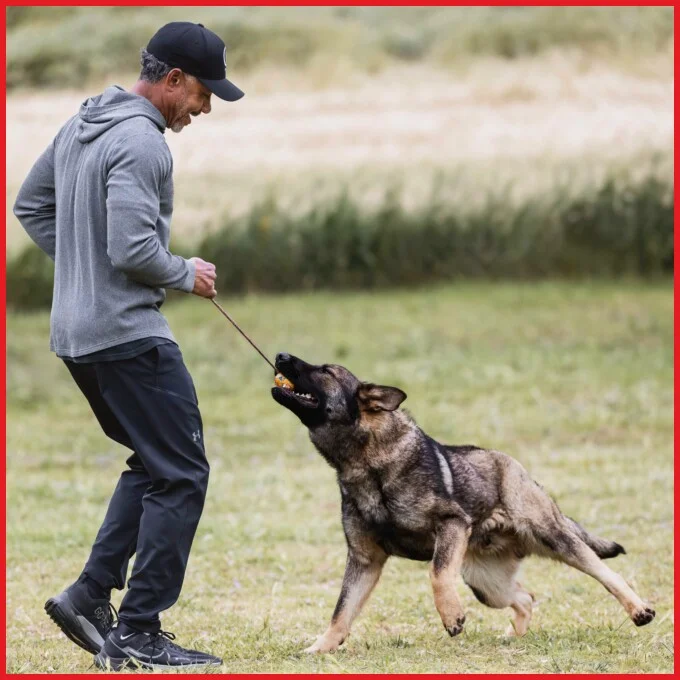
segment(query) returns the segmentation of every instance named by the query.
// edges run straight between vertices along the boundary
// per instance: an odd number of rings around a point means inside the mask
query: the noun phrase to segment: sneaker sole
[[[75,608],[71,602],[68,594],[65,592],[46,601],[44,609],[53,621],[69,639],[80,647],[92,654],[97,654],[101,651],[104,641],[96,630]],[[87,630],[86,626],[92,629]]]
[[[128,656],[120,658],[107,656],[103,651],[95,655],[94,660],[95,666],[101,670],[106,670],[119,671],[125,669],[132,670],[137,669],[158,670],[181,669],[204,669],[208,667],[213,667],[221,666],[222,662],[197,663],[182,665],[175,665],[146,663],[134,657]]]

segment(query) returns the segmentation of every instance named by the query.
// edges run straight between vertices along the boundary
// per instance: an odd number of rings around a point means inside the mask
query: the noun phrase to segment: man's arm
[[[56,210],[54,168],[54,140],[35,163],[21,187],[17,196],[13,209],[14,214],[33,241],[53,260],[55,259],[56,239]]]
[[[194,288],[196,269],[195,262],[170,253],[160,242],[155,229],[160,210],[161,187],[171,172],[171,160],[164,141],[155,135],[139,134],[124,140],[111,153],[107,177],[107,251],[113,266],[135,281],[151,286],[173,288],[191,293]]]

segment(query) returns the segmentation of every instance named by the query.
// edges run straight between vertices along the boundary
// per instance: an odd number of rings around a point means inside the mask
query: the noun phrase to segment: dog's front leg
[[[349,634],[351,625],[379,579],[382,568],[388,556],[380,550],[369,556],[364,555],[360,557],[349,550],[342,587],[329,627],[326,631],[315,643],[304,651],[308,653],[324,653],[334,651],[342,644]]]
[[[470,530],[468,524],[459,518],[448,518],[439,524],[436,533],[434,554],[430,569],[430,574],[434,595],[435,604],[445,628],[452,637],[462,632],[465,619],[463,609],[456,590],[456,582],[467,547]]]

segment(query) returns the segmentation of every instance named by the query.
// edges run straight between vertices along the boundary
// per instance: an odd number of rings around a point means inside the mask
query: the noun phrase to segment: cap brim
[[[214,94],[219,98],[223,100],[232,102],[238,100],[244,96],[244,92],[237,87],[227,79],[219,80],[208,80],[199,78],[199,81],[203,84]]]

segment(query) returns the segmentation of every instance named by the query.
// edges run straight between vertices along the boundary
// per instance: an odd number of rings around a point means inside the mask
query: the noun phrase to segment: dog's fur
[[[450,636],[462,633],[465,616],[454,585],[459,573],[480,602],[492,608],[512,607],[514,617],[507,634],[524,635],[529,627],[534,597],[515,578],[522,559],[532,554],[561,561],[597,579],[620,602],[636,626],[648,624],[656,615],[620,576],[601,561],[626,552],[620,544],[593,536],[575,521],[561,513],[556,504],[516,460],[500,452],[472,446],[442,446],[422,431],[400,405],[407,396],[401,389],[361,382],[349,370],[337,365],[314,366],[287,354],[278,354],[275,368],[294,384],[294,391],[276,387],[271,390],[275,400],[296,414],[308,429],[313,445],[336,471],[341,493],[342,521],[348,547],[346,569],[340,595],[328,629],[306,652],[328,652],[337,649],[348,636],[351,624],[379,579],[384,563],[390,555],[431,562],[430,573],[436,607]]]

